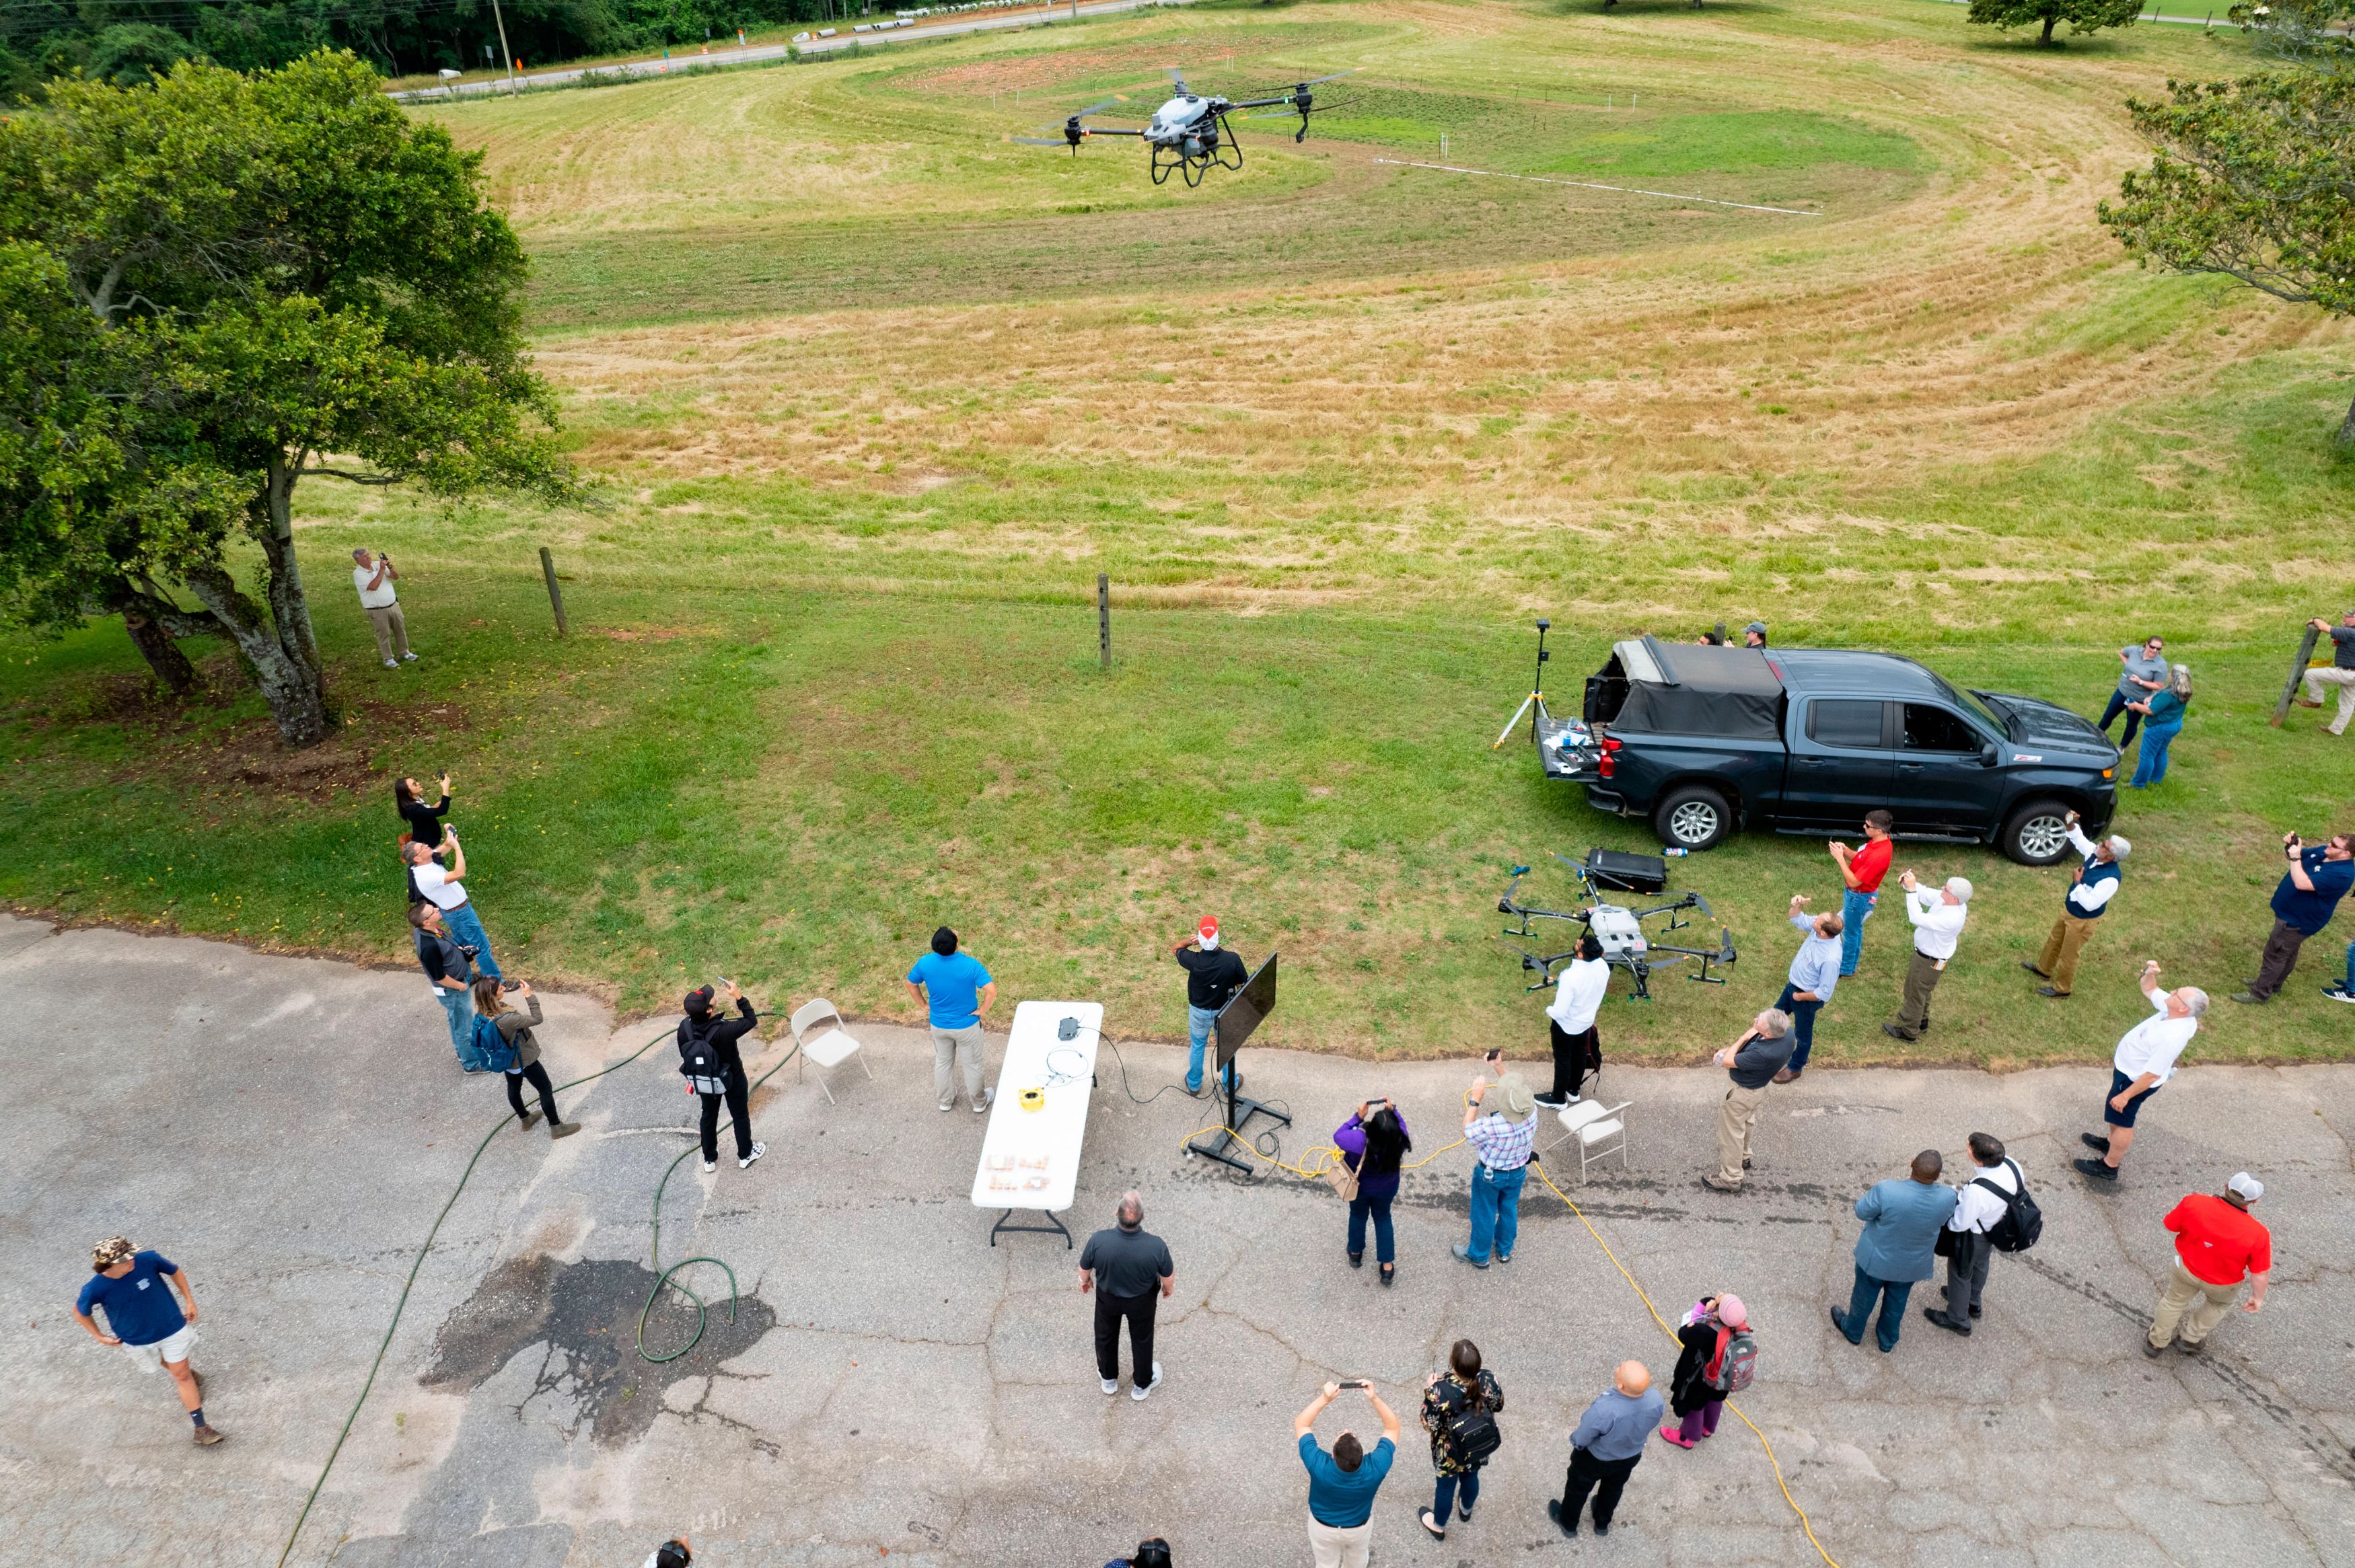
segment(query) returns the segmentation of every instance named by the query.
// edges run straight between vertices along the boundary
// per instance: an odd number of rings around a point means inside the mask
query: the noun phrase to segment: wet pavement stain
[[[645,1434],[663,1409],[666,1389],[681,1381],[746,1375],[722,1370],[775,1325],[775,1312],[751,1290],[739,1297],[735,1322],[729,1321],[726,1276],[701,1265],[683,1277],[708,1305],[703,1334],[691,1351],[673,1361],[653,1363],[637,1350],[638,1317],[657,1277],[634,1261],[607,1259],[561,1263],[539,1254],[508,1260],[488,1275],[468,1300],[452,1312],[437,1334],[434,1362],[421,1381],[431,1389],[476,1389],[521,1353],[538,1355],[534,1387],[518,1410],[549,1397],[572,1411],[564,1425],[569,1437],[585,1427],[600,1446],[615,1446]],[[673,1288],[645,1320],[646,1347],[659,1355],[687,1342],[695,1332],[695,1307]],[[708,1408],[709,1389],[687,1417],[728,1420]]]

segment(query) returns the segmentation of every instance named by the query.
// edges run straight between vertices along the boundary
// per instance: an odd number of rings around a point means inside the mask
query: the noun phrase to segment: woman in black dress
[[[413,841],[437,852],[442,842],[443,832],[442,819],[448,811],[451,802],[449,776],[445,773],[439,779],[440,798],[437,803],[427,805],[415,779],[405,777],[396,781],[394,789],[397,807]]]

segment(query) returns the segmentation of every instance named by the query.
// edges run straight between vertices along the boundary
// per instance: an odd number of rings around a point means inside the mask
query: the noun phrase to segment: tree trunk
[[[316,666],[288,651],[291,638],[239,589],[229,573],[217,566],[188,571],[184,579],[253,666],[260,689],[285,743],[292,748],[319,744],[332,733]],[[273,599],[277,598],[279,577],[274,566],[271,574]]]
[[[321,701],[325,699],[324,672],[300,573],[291,524],[292,495],[300,471],[301,455],[291,464],[273,453],[268,473],[266,533],[262,541],[270,567],[268,580],[272,614],[280,637],[290,657],[310,671],[317,683]]]
[[[2044,18],[2040,43],[2048,45],[2051,42],[2055,26],[2059,18],[2057,14],[2048,14]]]
[[[125,629],[133,646],[143,656],[160,685],[174,697],[186,697],[201,684],[197,670],[178,647],[173,636],[153,620],[135,609],[126,609],[123,613]]]
[[[2342,446],[2355,446],[2355,403],[2351,403],[2349,411],[2336,435],[2336,441]]]

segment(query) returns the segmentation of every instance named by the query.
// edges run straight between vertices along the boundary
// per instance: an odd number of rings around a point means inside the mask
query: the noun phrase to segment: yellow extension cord
[[[1554,1184],[1540,1161],[1532,1156],[1531,1166],[1550,1191],[1577,1217],[1609,1260],[1643,1303],[1657,1326],[1673,1341],[1677,1335],[1635,1277],[1617,1257],[1580,1207]],[[1298,1166],[1263,1153],[1231,1128],[1223,1128],[1258,1160],[1307,1180],[1320,1180],[1339,1166],[1342,1158],[1337,1146],[1327,1143],[1311,1149]],[[1749,1427],[1765,1453],[1785,1500],[1798,1520],[1805,1534],[1828,1568],[1840,1568],[1814,1533],[1806,1512],[1792,1495],[1770,1440],[1730,1399],[1725,1405]],[[1416,1169],[1467,1141],[1460,1138],[1421,1160],[1401,1167],[1402,1171]],[[1185,1144],[1209,1128],[1196,1128],[1180,1141]],[[1314,1168],[1305,1163],[1316,1160]]]

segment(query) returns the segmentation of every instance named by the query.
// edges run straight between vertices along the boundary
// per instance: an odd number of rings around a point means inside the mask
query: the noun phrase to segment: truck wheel
[[[2026,866],[2044,866],[2057,863],[2071,852],[2065,820],[2066,809],[2059,800],[2034,800],[2016,809],[2002,827],[1998,846],[2009,857]]]
[[[1696,852],[1711,849],[1731,832],[1733,823],[1732,809],[1723,795],[1708,786],[1689,785],[1672,790],[1657,808],[1652,821],[1658,834],[1668,844]]]

